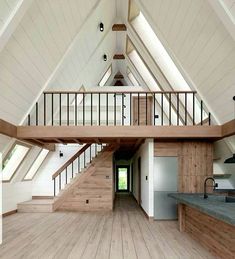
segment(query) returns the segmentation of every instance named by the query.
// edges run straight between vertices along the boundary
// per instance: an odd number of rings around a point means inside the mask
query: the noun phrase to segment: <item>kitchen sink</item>
[[[226,196],[225,198],[225,202],[228,203],[235,203],[235,197]]]

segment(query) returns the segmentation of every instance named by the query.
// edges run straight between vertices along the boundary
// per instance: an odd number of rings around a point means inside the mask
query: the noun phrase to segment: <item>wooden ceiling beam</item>
[[[17,127],[14,125],[4,120],[0,119],[0,134],[1,134],[5,135],[9,137],[16,138],[17,136]]]
[[[114,24],[112,27],[112,31],[127,31],[127,28],[125,24]]]
[[[42,141],[37,140],[39,139],[23,139],[21,140],[31,145],[40,147],[41,148],[46,149],[50,151],[55,151],[55,144],[53,143],[45,143]]]
[[[102,143],[105,138],[115,139],[116,138],[149,138],[170,139],[183,138],[196,139],[209,139],[213,140],[222,138],[221,130],[221,126],[156,126],[152,126],[148,125],[146,126],[116,126],[112,127],[108,126],[62,126],[58,127],[50,126],[19,126],[17,129],[17,138],[22,139],[30,139],[34,138],[41,139],[51,139],[56,138],[63,139],[67,138],[68,139],[85,139],[102,139]]]
[[[124,60],[125,59],[125,55],[123,54],[115,54],[113,57],[114,60]]]
[[[235,119],[233,120],[232,120],[222,125],[222,136],[224,137],[228,137],[234,135],[235,135]]]

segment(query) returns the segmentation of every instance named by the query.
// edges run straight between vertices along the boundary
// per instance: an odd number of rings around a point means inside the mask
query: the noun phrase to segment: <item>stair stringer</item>
[[[105,148],[97,157],[93,159],[90,165],[86,168],[84,172],[73,179],[66,187],[55,199],[53,206],[53,210],[68,211],[95,211],[112,210],[113,208],[113,152],[115,151],[110,148]]]

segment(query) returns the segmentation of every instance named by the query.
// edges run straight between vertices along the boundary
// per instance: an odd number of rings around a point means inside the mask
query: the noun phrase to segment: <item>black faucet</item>
[[[215,183],[215,179],[212,177],[207,177],[204,181],[204,199],[207,199],[208,197],[206,187],[207,189],[207,182],[208,180],[212,180],[213,181],[213,185],[210,187],[213,187],[214,190],[217,186],[218,188],[218,183]]]

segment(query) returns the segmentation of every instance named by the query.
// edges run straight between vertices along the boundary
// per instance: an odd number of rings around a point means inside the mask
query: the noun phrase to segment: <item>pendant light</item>
[[[235,154],[233,154],[233,156],[229,158],[228,158],[223,162],[226,163],[235,163]],[[235,96],[233,96],[234,104],[234,118],[235,116]]]

